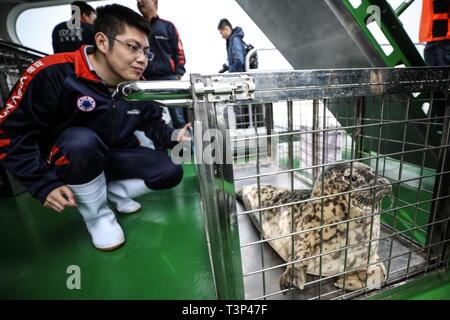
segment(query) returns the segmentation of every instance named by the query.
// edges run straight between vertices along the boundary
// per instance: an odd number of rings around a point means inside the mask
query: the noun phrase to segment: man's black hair
[[[149,24],[142,16],[131,9],[117,4],[112,4],[99,7],[97,9],[97,17],[94,23],[94,34],[101,32],[110,37],[114,38],[125,31],[125,26],[131,26],[136,28],[144,33],[148,36],[152,33]]]
[[[218,25],[218,29],[222,29],[227,26],[231,29],[233,29],[231,24],[228,19],[223,18],[225,19],[221,19]]]
[[[96,12],[94,8],[85,2],[81,1],[73,1],[71,4],[71,6],[77,6],[80,8],[80,12],[81,14],[85,14],[89,16],[93,11],[94,13]]]

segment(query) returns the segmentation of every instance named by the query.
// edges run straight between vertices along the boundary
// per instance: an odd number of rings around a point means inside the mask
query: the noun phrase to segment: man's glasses
[[[141,54],[143,54],[147,57],[149,61],[152,61],[154,59],[155,55],[154,53],[150,51],[150,48],[143,48],[143,49],[138,45],[133,44],[125,42],[115,38],[108,35],[106,35],[107,37],[120,43],[128,47],[129,51],[134,55],[137,56]]]

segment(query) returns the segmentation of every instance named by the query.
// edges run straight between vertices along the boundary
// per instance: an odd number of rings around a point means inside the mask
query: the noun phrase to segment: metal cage
[[[270,73],[255,73],[251,75],[205,76],[193,75],[191,79],[195,117],[202,134],[196,136],[196,153],[205,219],[210,241],[212,261],[219,298],[274,299],[343,299],[366,296],[419,276],[448,266],[448,226],[450,210],[449,167],[448,153],[449,141],[448,68],[384,68],[380,69],[325,70]],[[328,224],[323,216],[327,199],[337,194],[323,193],[326,169],[338,163],[356,169],[360,162],[371,167],[376,181],[387,181],[392,198],[381,198],[378,209],[374,203],[364,216],[352,217],[350,208],[346,218]],[[263,188],[268,184],[286,188],[288,193],[300,189],[310,189],[321,180],[322,193],[309,193],[307,197],[285,202],[264,202]],[[299,205],[314,202],[321,203],[322,218],[317,226],[311,229],[296,230],[294,221]],[[284,210],[290,210],[292,219],[290,230],[282,229],[280,234],[271,234],[261,225],[266,222],[262,215],[272,212],[275,216]],[[294,260],[298,236],[314,232],[320,248],[301,259]],[[296,267],[308,260],[319,261],[314,273],[308,269],[303,291],[294,285]],[[253,184],[258,204],[249,209],[236,199],[236,191]],[[344,226],[339,246],[331,251],[323,249],[328,231]],[[290,238],[291,258],[283,260],[273,244],[282,238]],[[352,240],[351,235],[358,220],[367,225],[364,230],[370,230],[368,238]],[[374,285],[369,283],[375,265],[383,267],[385,275]],[[351,186],[339,194],[349,198],[349,208],[352,203],[351,196],[366,190],[355,187]],[[244,126],[235,126],[236,112],[240,107],[252,112],[240,112],[247,120]],[[287,276],[290,286],[280,290],[280,276],[290,267],[291,276]],[[357,252],[366,258],[352,266],[347,258]],[[334,263],[333,259],[339,260],[337,270],[331,274],[322,268]],[[211,144],[216,146],[213,161],[206,161]],[[348,288],[356,274],[361,288]],[[367,190],[375,196],[377,186],[367,186]],[[376,262],[366,251],[377,252]],[[214,130],[214,134],[204,135],[209,131]]]

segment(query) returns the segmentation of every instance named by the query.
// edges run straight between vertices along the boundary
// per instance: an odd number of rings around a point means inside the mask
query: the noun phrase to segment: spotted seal
[[[253,222],[258,228],[264,239],[274,239],[267,241],[285,262],[295,262],[288,265],[280,279],[280,288],[285,289],[293,286],[303,289],[305,282],[306,274],[338,277],[335,285],[350,291],[366,288],[378,288],[385,279],[386,270],[378,254],[378,241],[380,234],[380,208],[382,198],[387,195],[392,196],[392,187],[387,179],[376,176],[371,167],[359,162],[336,164],[327,168],[323,174],[323,187],[321,175],[315,182],[312,190],[298,190],[290,191],[286,188],[269,185],[260,185],[260,194],[256,185],[245,186],[237,192],[237,198],[242,200],[246,210],[254,210],[296,202],[301,202],[290,206],[283,206],[249,214]],[[294,237],[294,249],[290,244]],[[295,223],[291,229],[291,221]],[[345,283],[343,277],[345,271]]]

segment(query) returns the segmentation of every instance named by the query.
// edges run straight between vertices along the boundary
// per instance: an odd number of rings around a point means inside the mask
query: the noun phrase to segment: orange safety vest
[[[420,24],[419,41],[422,42],[427,42],[443,40],[450,40],[450,21],[449,17],[450,9],[450,0],[423,0],[421,20]]]

